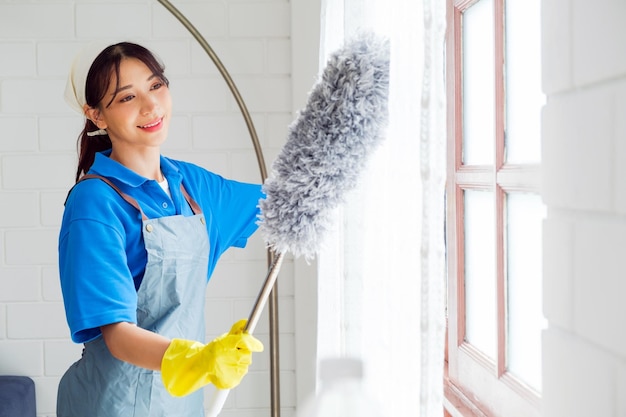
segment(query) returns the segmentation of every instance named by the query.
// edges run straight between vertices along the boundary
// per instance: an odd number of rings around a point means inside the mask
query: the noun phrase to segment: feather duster
[[[261,214],[259,224],[260,230],[269,248],[278,253],[290,252],[297,256],[313,257],[320,247],[325,233],[331,226],[331,214],[334,208],[343,202],[348,191],[354,188],[371,152],[381,140],[383,131],[387,123],[387,109],[389,78],[389,44],[387,40],[374,34],[366,33],[356,37],[331,55],[322,74],[311,90],[305,107],[289,127],[287,141],[274,163],[269,177],[263,186],[266,198],[260,201]]]

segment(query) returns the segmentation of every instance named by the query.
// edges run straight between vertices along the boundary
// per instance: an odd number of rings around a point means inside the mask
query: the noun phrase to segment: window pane
[[[466,190],[464,194],[465,211],[464,216],[465,252],[465,296],[466,340],[494,360],[497,346],[496,337],[495,236],[494,193],[485,191],[470,191]]]
[[[480,0],[465,11],[463,17],[463,163],[467,165],[490,165],[494,163],[495,145],[495,116],[494,35],[494,11],[493,0]]]
[[[540,128],[540,116],[541,108],[546,102],[545,96],[542,92],[541,81],[541,0],[506,0],[506,124],[505,143],[508,163],[539,163],[541,159]]]
[[[541,333],[547,323],[542,313],[542,222],[546,214],[546,209],[539,195],[522,193],[509,193],[507,198],[507,271],[508,320],[507,369],[537,390],[541,391]]]

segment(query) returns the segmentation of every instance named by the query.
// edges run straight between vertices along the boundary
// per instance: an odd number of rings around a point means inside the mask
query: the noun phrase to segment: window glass
[[[507,369],[539,392],[541,389],[541,333],[547,323],[542,313],[542,222],[546,215],[546,210],[540,196],[535,194],[517,192],[508,194],[506,203],[507,227],[507,293],[508,297],[507,320],[508,337],[507,344]]]
[[[463,82],[463,163],[467,165],[490,165],[494,163],[495,123],[494,31],[493,18],[494,9],[493,0],[480,0],[464,12],[463,17]]]
[[[464,195],[464,215],[465,291],[466,341],[494,360],[497,346],[496,339],[496,297],[495,262],[494,195],[491,191],[465,190]]]
[[[539,163],[541,158],[541,113],[541,108],[546,102],[541,85],[541,0],[507,0],[505,5],[506,9],[505,59],[506,63],[506,123],[505,136],[506,158],[507,162],[515,164],[528,163]]]

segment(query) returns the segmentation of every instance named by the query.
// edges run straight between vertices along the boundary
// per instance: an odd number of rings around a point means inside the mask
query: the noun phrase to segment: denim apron
[[[137,326],[170,338],[179,338],[203,341],[205,336],[204,317],[204,304],[209,252],[209,244],[204,217],[198,205],[188,194],[181,183],[181,191],[194,212],[194,216],[175,215],[148,220],[135,199],[123,193],[105,177],[86,175],[84,179],[99,178],[111,186],[128,202],[137,208],[142,216],[142,232],[147,253],[147,263],[144,276],[137,294]],[[82,358],[70,367],[60,382],[56,417],[203,417],[203,389],[184,397],[173,397],[167,393],[163,385],[160,372],[144,369],[116,359],[110,354],[102,336],[85,344]]]

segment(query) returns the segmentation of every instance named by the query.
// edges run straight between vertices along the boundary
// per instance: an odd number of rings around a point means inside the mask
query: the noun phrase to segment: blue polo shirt
[[[148,260],[143,241],[141,216],[137,209],[121,198],[117,192],[100,179],[90,179],[78,183],[71,191],[66,202],[59,238],[59,269],[66,314],[73,342],[83,343],[100,336],[100,326],[123,321],[136,323],[137,292]],[[231,246],[244,247],[248,239],[257,228],[259,198],[263,197],[260,185],[243,183],[226,179],[194,164],[174,160],[161,156],[161,169],[169,183],[171,197],[154,181],[141,176],[108,157],[111,151],[97,154],[89,173],[107,177],[123,192],[136,199],[145,215],[150,218],[178,215],[190,216],[194,214],[180,191],[181,181],[189,194],[198,204],[205,215],[210,247],[207,282],[210,277],[220,256]]]

